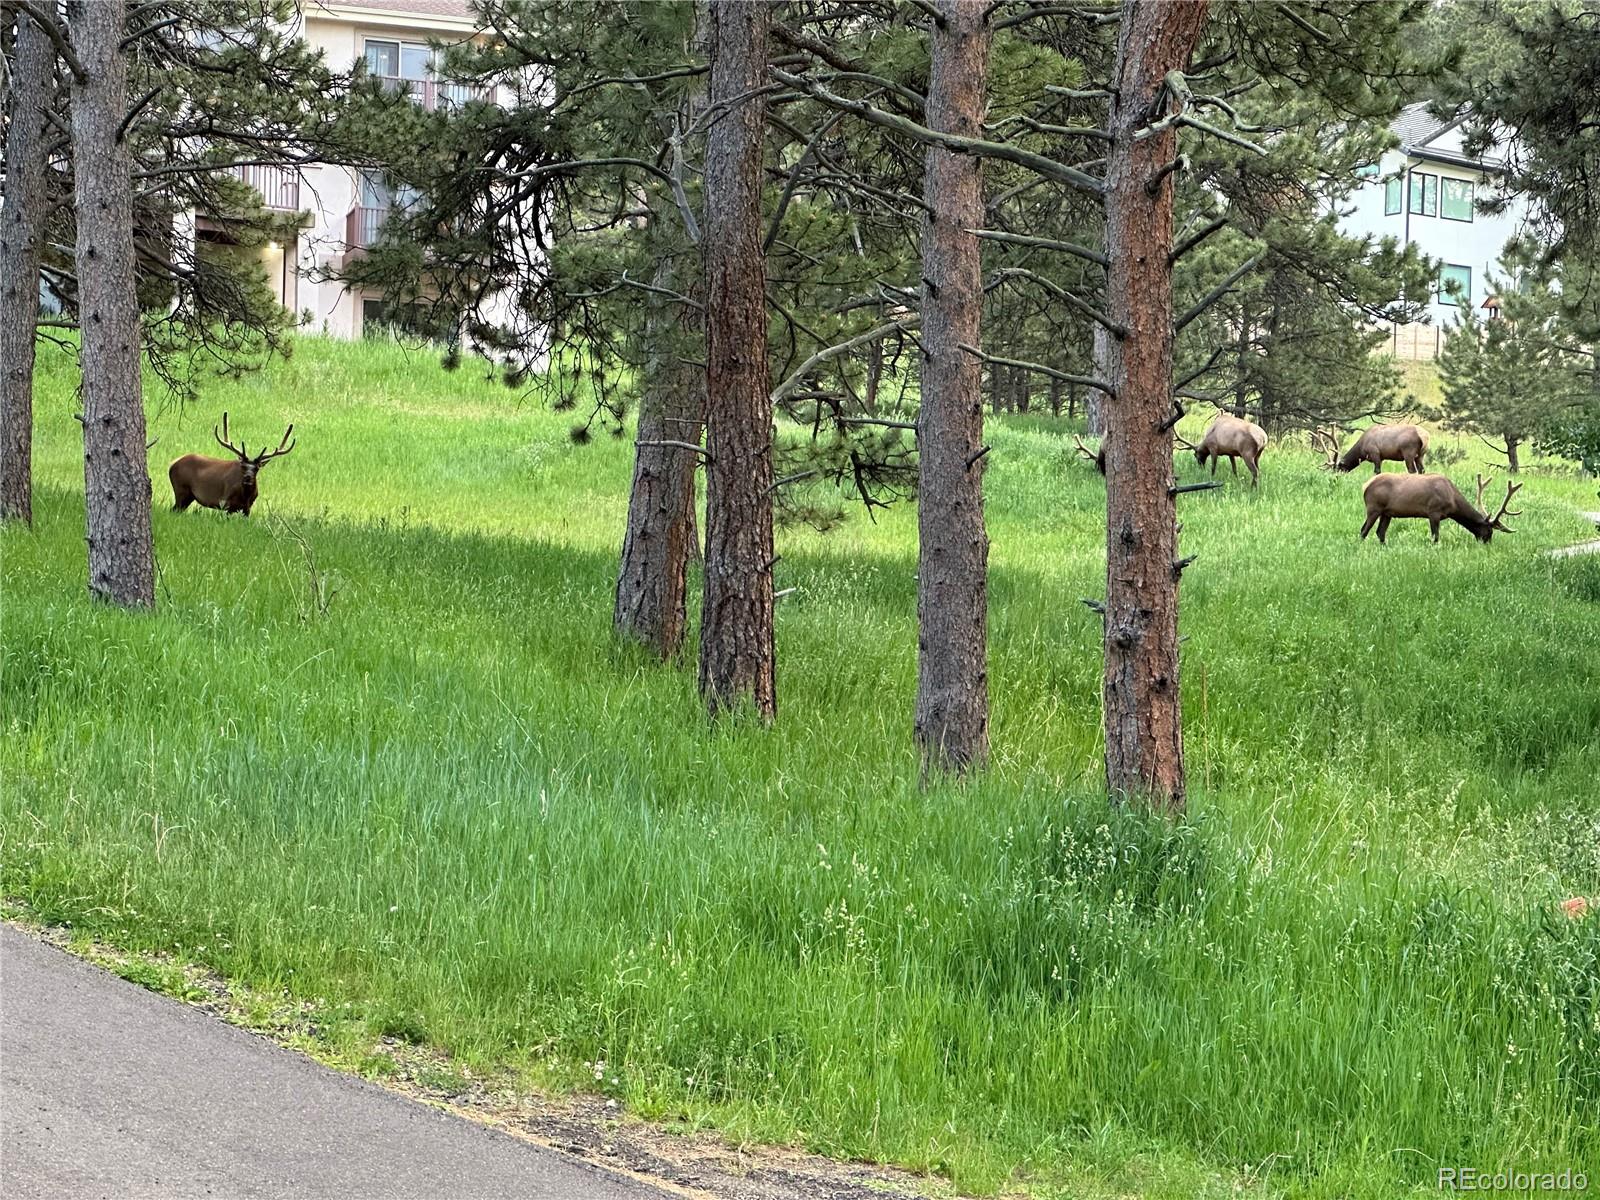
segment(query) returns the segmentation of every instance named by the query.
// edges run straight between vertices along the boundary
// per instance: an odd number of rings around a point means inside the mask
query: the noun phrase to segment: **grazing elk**
[[[1268,442],[1267,433],[1258,425],[1228,414],[1220,414],[1207,429],[1200,444],[1193,447],[1197,462],[1203,467],[1209,458],[1211,465],[1211,475],[1215,477],[1218,460],[1227,456],[1231,461],[1234,475],[1238,475],[1238,462],[1242,458],[1250,472],[1253,486],[1259,486],[1258,461]]]
[[[1342,472],[1350,472],[1361,462],[1372,462],[1374,474],[1381,473],[1383,461],[1403,461],[1409,473],[1422,474],[1424,470],[1424,459],[1429,443],[1429,433],[1415,424],[1373,426],[1364,431],[1350,449],[1340,456],[1337,441],[1332,434],[1324,435],[1329,449],[1329,460],[1324,466]]]
[[[1081,437],[1075,435],[1076,448],[1079,455],[1088,461],[1092,462],[1102,476],[1106,475],[1106,452],[1103,444],[1095,450],[1091,451],[1084,443]]]
[[[1522,485],[1508,482],[1506,496],[1498,512],[1491,518],[1483,506],[1483,493],[1491,480],[1477,476],[1477,503],[1471,505],[1450,479],[1438,474],[1394,474],[1378,474],[1362,488],[1367,517],[1359,535],[1364,539],[1376,523],[1379,542],[1384,544],[1391,520],[1395,518],[1427,518],[1434,542],[1438,543],[1441,521],[1452,520],[1470,530],[1482,542],[1490,542],[1494,531],[1516,532],[1503,524],[1503,517],[1519,515],[1520,510],[1508,510],[1509,503]]]
[[[250,456],[242,443],[237,446],[228,441],[228,414],[224,412],[220,434],[213,428],[215,439],[237,457],[233,460],[190,454],[175,460],[169,468],[169,477],[174,493],[173,511],[183,511],[193,502],[229,513],[238,512],[247,517],[258,495],[257,476],[263,465],[274,458],[288,454],[296,444],[290,440],[294,426],[290,423],[278,448]]]

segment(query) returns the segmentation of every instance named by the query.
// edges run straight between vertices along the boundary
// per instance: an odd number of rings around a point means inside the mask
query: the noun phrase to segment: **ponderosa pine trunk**
[[[45,113],[53,91],[55,51],[47,35],[28,15],[18,11],[5,156],[5,202],[0,211],[0,520],[32,524],[32,398],[39,297],[39,263],[48,199],[47,161],[50,127]]]
[[[1103,706],[1108,790],[1112,797],[1179,812],[1186,801],[1179,684],[1178,587],[1172,432],[1163,425],[1171,411],[1173,175],[1163,170],[1177,153],[1175,129],[1149,135],[1147,128],[1162,110],[1161,95],[1169,72],[1185,68],[1202,31],[1209,0],[1125,0],[1122,12],[1106,181],[1110,316],[1128,331],[1123,339],[1107,339],[1115,400],[1105,437],[1107,488],[1107,577]]]
[[[140,375],[140,315],[137,302],[129,151],[120,134],[127,107],[126,60],[120,43],[125,34],[125,0],[72,0],[66,11],[71,45],[83,67],[86,78],[73,80],[71,109],[77,227],[76,268],[79,290],[89,589],[93,596],[131,607],[154,608],[154,561],[151,526],[151,498]]]
[[[617,635],[646,644],[664,662],[680,653],[687,630],[688,565],[701,559],[695,507],[695,477],[700,455],[673,442],[700,445],[705,419],[706,369],[696,364],[705,358],[704,295],[703,257],[674,244],[661,244],[653,286],[686,296],[696,303],[684,303],[656,293],[647,294],[646,338],[648,359],[635,446],[635,463],[615,597],[613,624]],[[703,2],[696,5],[690,57],[701,57],[709,51],[709,17]],[[704,85],[692,88],[686,102],[685,125],[692,126],[706,110]],[[674,243],[682,239],[663,236],[661,243]]]
[[[687,624],[687,576],[689,563],[696,557],[695,478],[700,456],[688,447],[700,444],[705,410],[706,371],[691,361],[704,353],[705,333],[701,309],[652,294],[647,322],[650,356],[638,424],[634,471],[614,605],[614,627],[618,635],[645,643],[664,661],[681,650]],[[699,255],[662,255],[653,284],[701,300],[704,294]]]
[[[922,243],[922,337],[918,504],[919,538],[918,597],[919,643],[915,733],[924,769],[960,773],[981,764],[988,755],[986,608],[987,539],[983,507],[983,404],[980,349],[983,292],[979,243],[970,231],[983,227],[982,159],[931,147],[926,154]],[[988,0],[937,0],[942,18],[931,25],[931,69],[926,112],[928,126],[935,131],[981,138],[986,99],[990,33],[985,16]],[[994,368],[995,397],[1004,395],[1003,374]]]
[[[710,130],[705,163],[705,253],[707,301],[707,512],[699,687],[711,714],[748,704],[767,722],[776,714],[773,565],[772,462],[773,413],[766,355],[767,331],[761,211],[765,101],[758,91],[765,85],[769,7],[765,0],[717,0],[711,5],[712,39],[709,95],[711,106],[723,111]]]

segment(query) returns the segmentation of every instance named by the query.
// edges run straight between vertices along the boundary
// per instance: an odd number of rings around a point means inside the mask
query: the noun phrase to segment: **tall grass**
[[[1529,479],[1518,533],[1483,547],[1452,525],[1434,547],[1422,522],[1397,523],[1389,548],[1358,540],[1360,478],[1323,474],[1308,451],[1269,449],[1262,484],[1184,498],[1184,683],[1193,819],[1175,827],[1109,811],[1098,791],[1099,619],[1078,601],[1102,590],[1103,488],[1058,426],[1035,418],[995,426],[991,461],[993,770],[971,784],[919,792],[909,726],[915,670],[915,513],[905,508],[828,533],[781,531],[778,726],[704,721],[689,671],[659,668],[611,638],[608,611],[630,467],[626,442],[572,446],[561,417],[395,346],[303,343],[293,361],[217,390],[235,431],[262,441],[296,421],[300,448],[266,469],[254,518],[157,511],[160,613],[135,617],[90,603],[83,585],[81,462],[67,365],[47,356],[38,394],[38,527],[2,534],[3,889],[38,912],[126,946],[172,948],[245,983],[348,1006],[369,1024],[549,1082],[598,1087],[648,1115],[682,1114],[744,1136],[938,1169],[979,1190],[1022,1176],[1042,1191],[1389,1196],[1431,1186],[1440,1165],[1550,1169],[1600,1163],[1600,921],[1556,918],[1553,903],[1600,887],[1600,559],[1546,560],[1540,550],[1581,537],[1590,485],[1549,465]],[[214,413],[152,412],[158,500],[168,458],[207,446]]]

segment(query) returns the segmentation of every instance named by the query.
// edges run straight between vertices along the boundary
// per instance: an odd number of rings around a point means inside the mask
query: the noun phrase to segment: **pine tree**
[[[32,522],[32,398],[36,323],[39,304],[39,263],[52,185],[48,165],[55,132],[49,118],[55,87],[55,52],[45,31],[33,18],[8,4],[0,9],[0,32],[15,31],[7,57],[12,63],[5,137],[5,203],[0,212],[0,521]]]
[[[987,592],[988,541],[983,512],[983,401],[980,384],[981,363],[972,351],[981,345],[983,282],[979,242],[972,232],[983,220],[983,160],[930,146],[926,155],[922,257],[922,392],[919,424],[918,683],[914,729],[925,768],[959,773],[983,762],[988,755]],[[990,36],[984,0],[944,0],[930,30],[931,66],[926,111],[929,129],[971,137],[982,134]]]
[[[763,0],[712,0],[710,104],[720,114],[708,141],[705,172],[705,236],[707,316],[707,483],[705,564],[699,680],[702,697],[713,714],[747,704],[765,721],[776,716],[772,500],[772,406],[768,379],[765,267],[761,246],[763,143],[769,5]]]
[[[1444,402],[1442,416],[1445,427],[1476,433],[1505,458],[1510,472],[1520,471],[1520,448],[1562,420],[1582,393],[1578,355],[1566,346],[1561,323],[1560,298],[1545,273],[1537,270],[1526,254],[1514,248],[1506,255],[1508,265],[1521,272],[1520,284],[1490,276],[1490,287],[1500,300],[1497,316],[1483,321],[1467,305],[1446,337],[1439,363]]]
[[[71,102],[77,236],[77,272],[82,326],[83,410],[89,587],[92,595],[129,607],[155,607],[150,481],[146,463],[145,421],[140,374],[140,315],[135,276],[134,224],[130,154],[122,135],[128,100],[126,55],[122,43],[126,30],[126,0],[68,0],[67,25],[74,57]]]

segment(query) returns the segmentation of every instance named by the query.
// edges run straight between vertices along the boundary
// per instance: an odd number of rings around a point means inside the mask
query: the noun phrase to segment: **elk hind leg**
[[[194,501],[194,496],[191,490],[185,487],[174,486],[174,500],[172,511],[177,512],[185,511]]]
[[[1379,520],[1377,528],[1377,533],[1380,544],[1386,544],[1386,537],[1392,518],[1390,515],[1383,515]]]
[[[1429,518],[1429,523],[1433,542],[1436,544],[1440,541],[1440,519]]]
[[[1364,540],[1369,534],[1378,519],[1378,514],[1374,512],[1369,512],[1367,518],[1360,531],[1360,537]]]

